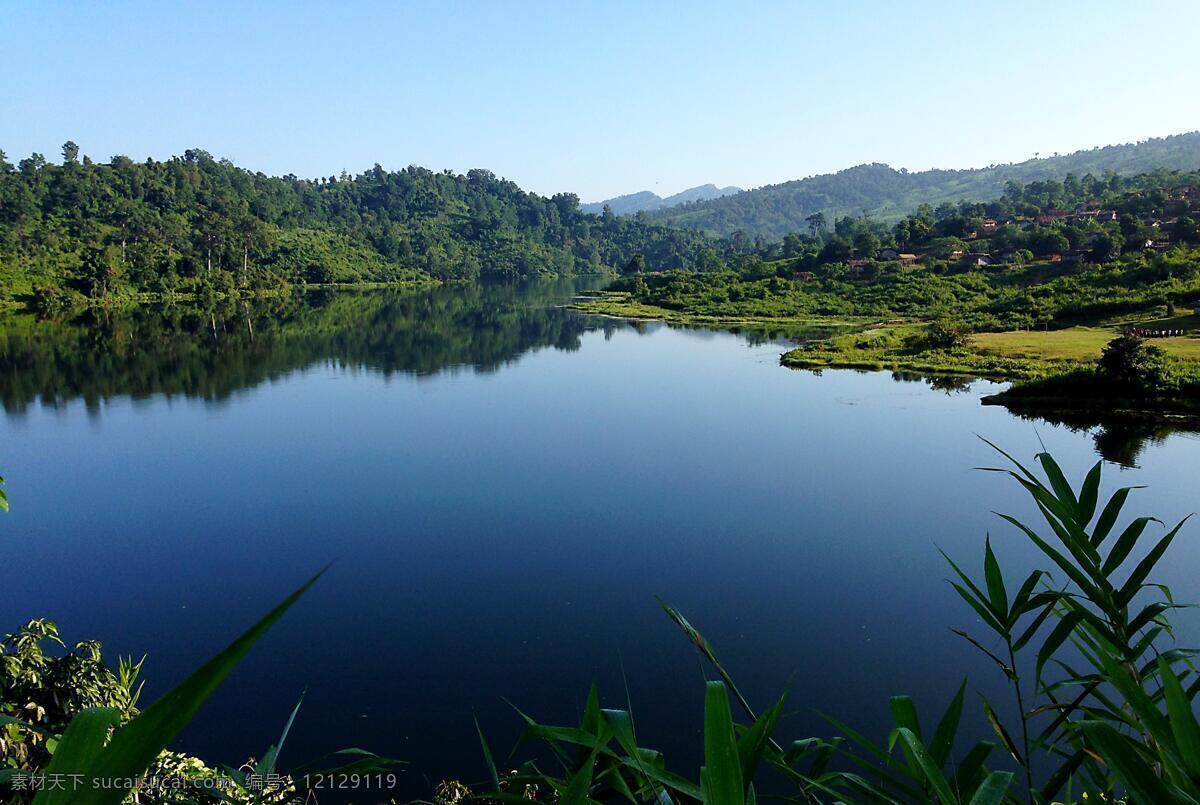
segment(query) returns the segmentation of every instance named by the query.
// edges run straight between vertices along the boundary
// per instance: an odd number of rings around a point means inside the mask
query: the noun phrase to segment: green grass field
[[[1116,327],[1080,327],[1049,331],[1017,331],[975,334],[971,338],[971,345],[982,352],[1004,357],[1040,360],[1067,360],[1090,361],[1098,359],[1105,345],[1120,333]],[[1200,361],[1200,335],[1193,334],[1177,337],[1149,339],[1149,343],[1162,349],[1169,355],[1183,360]],[[1179,325],[1156,323],[1143,326],[1179,329]]]

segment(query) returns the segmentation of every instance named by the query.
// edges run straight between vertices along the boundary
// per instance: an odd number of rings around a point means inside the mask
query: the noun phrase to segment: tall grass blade
[[[91,782],[87,777],[88,771],[101,751],[108,736],[109,728],[119,723],[120,713],[114,708],[88,708],[81,711],[73,718],[60,740],[45,774],[48,780],[63,780],[63,787],[45,787],[34,797],[34,805],[66,805],[89,793]]]
[[[1003,801],[1012,783],[1014,776],[1012,772],[994,771],[988,775],[970,800],[968,805],[997,805]]]
[[[702,785],[704,789],[706,805],[744,805],[744,791],[741,767],[734,731],[727,690],[723,682],[711,681],[706,684],[704,740],[705,754],[705,766],[702,772]]]
[[[917,735],[905,727],[899,727],[897,733],[899,738],[908,753],[914,758],[917,765],[929,786],[938,796],[942,803],[957,803],[957,799],[953,794],[948,782],[938,766],[930,756]]]
[[[203,703],[224,680],[254,644],[323,574],[324,569],[289,596],[236,640],[193,674],[115,733],[111,741],[90,766],[88,773],[90,780],[130,779],[142,775],[158,755],[193,717]],[[125,793],[120,790],[92,788],[71,801],[83,805],[119,805]]]

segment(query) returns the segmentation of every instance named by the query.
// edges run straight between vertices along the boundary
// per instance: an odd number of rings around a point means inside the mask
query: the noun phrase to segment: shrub
[[[932,323],[913,339],[913,347],[923,350],[944,349],[957,349],[967,346],[969,333],[968,329],[960,324],[943,320]]]
[[[1112,340],[1105,348],[1098,362],[1097,369],[1098,376],[1115,386],[1127,391],[1140,394],[1156,393],[1166,387],[1166,361],[1162,349],[1145,343],[1144,339],[1133,333],[1126,333]]]

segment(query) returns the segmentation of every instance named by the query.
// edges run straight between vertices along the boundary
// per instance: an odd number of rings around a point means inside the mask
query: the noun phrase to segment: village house
[[[994,235],[1001,225],[996,219],[988,218],[983,221],[982,228],[983,235]]]
[[[919,256],[913,253],[904,253],[892,248],[885,248],[878,253],[877,259],[881,261],[885,261],[889,262],[896,261],[907,267],[918,262]]]
[[[959,262],[962,265],[972,267],[983,267],[990,266],[994,261],[992,257],[985,253],[966,253]]]

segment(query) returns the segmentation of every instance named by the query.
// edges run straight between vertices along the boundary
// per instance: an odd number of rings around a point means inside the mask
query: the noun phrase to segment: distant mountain
[[[641,211],[652,211],[666,209],[683,204],[711,200],[742,192],[741,188],[731,187],[719,188],[712,184],[706,184],[685,190],[673,195],[663,198],[650,191],[645,191],[624,195],[598,202],[582,204],[580,209],[586,213],[600,214],[606,204],[615,214],[622,215],[631,214]]]
[[[1006,181],[1062,180],[1069,172],[1081,177],[1089,173],[1099,175],[1110,171],[1120,174],[1146,173],[1157,169],[1200,170],[1200,131],[1129,144],[1109,146],[1075,153],[977,169],[911,172],[879,163],[861,165],[837,172],[763,187],[720,198],[698,201],[670,208],[663,206],[652,212],[653,219],[676,226],[696,228],[725,236],[740,229],[750,235],[778,239],[789,232],[807,230],[806,217],[822,212],[832,225],[834,218],[866,211],[882,219],[898,219],[924,204],[990,199],[1002,194]]]

